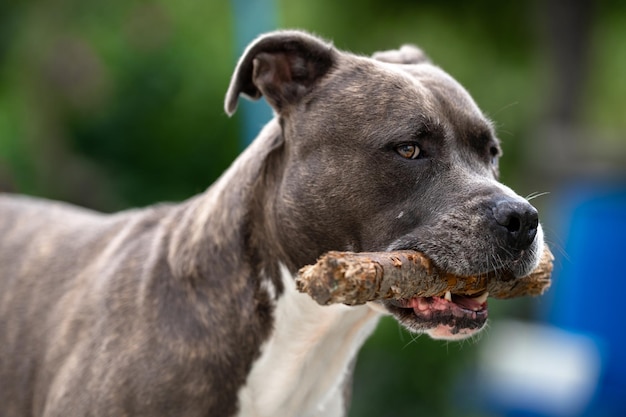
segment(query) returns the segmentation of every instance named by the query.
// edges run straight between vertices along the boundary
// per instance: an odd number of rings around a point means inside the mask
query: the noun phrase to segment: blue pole
[[[233,0],[232,3],[234,15],[235,29],[235,38],[238,55],[242,53],[250,42],[260,34],[272,30],[276,28],[276,9],[274,0]],[[261,128],[273,117],[272,109],[264,99],[254,103],[244,99],[240,101],[238,108],[242,115],[243,127],[241,142],[242,149],[248,146],[256,136]]]

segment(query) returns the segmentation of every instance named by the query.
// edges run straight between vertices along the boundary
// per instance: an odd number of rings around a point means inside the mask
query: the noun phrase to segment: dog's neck
[[[350,389],[351,377],[351,366],[359,349],[378,323],[379,314],[367,306],[351,307],[340,305],[321,307],[306,295],[296,292],[293,277],[285,267],[281,267],[284,292],[277,300],[275,311],[275,322],[273,335],[263,344],[261,357],[255,362],[245,386],[239,393],[240,415],[251,416],[339,416],[344,415],[347,405],[345,389]]]
[[[279,124],[275,118],[267,125],[251,145],[242,153],[228,170],[206,191],[183,204],[179,216],[171,220],[174,222],[169,251],[169,257],[174,275],[185,278],[214,276],[220,273],[217,260],[244,255],[248,264],[252,263],[252,275],[258,276],[261,270],[269,272],[271,276],[278,276],[279,245],[273,237],[273,227],[267,219],[266,195],[272,193],[268,188],[275,186],[265,173],[268,168],[268,157],[276,148],[280,148],[282,141]],[[272,259],[272,264],[256,265],[262,260],[266,262]],[[280,289],[280,282],[276,283]],[[266,184],[260,182],[271,182]]]
[[[343,415],[345,406],[343,391],[353,361],[358,350],[377,323],[379,314],[366,306],[350,307],[340,305],[321,307],[306,295],[297,292],[293,276],[298,266],[291,261],[276,235],[276,217],[273,212],[273,197],[280,182],[282,142],[281,132],[277,120],[273,120],[224,175],[206,192],[186,202],[180,212],[172,218],[169,261],[174,277],[191,281],[196,291],[213,291],[217,288],[228,287],[228,295],[238,292],[249,298],[232,302],[247,305],[263,330],[252,337],[251,331],[245,334],[258,342],[257,358],[244,358],[252,363],[246,379],[239,391],[240,415],[268,416],[283,415]],[[266,300],[270,314],[259,314],[251,305],[259,300]],[[232,271],[232,265],[240,265],[240,270]],[[237,256],[237,263],[227,260]],[[287,242],[294,247],[299,242]]]

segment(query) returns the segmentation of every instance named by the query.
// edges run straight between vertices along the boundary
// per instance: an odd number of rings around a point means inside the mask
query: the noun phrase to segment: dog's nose
[[[512,199],[507,198],[496,202],[493,208],[493,213],[499,232],[505,235],[507,244],[514,249],[521,250],[528,249],[533,242],[537,233],[538,223],[538,212],[534,207],[525,201]]]

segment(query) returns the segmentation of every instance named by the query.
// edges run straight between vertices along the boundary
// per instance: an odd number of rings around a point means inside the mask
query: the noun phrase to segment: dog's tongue
[[[414,309],[417,314],[417,312],[434,311],[441,311],[450,309],[453,305],[462,309],[470,311],[480,311],[486,309],[486,301],[488,296],[487,292],[477,297],[472,297],[447,293],[442,297],[417,297],[410,300],[407,306]]]

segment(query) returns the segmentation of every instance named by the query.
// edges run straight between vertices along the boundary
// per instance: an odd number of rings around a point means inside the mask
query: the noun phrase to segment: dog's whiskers
[[[555,241],[546,239],[545,242],[549,245],[552,250],[559,253],[566,261],[571,262],[571,258],[568,254],[563,245],[563,244],[556,242]]]
[[[514,106],[515,106],[519,105],[519,101],[514,101],[502,107],[493,113],[492,115],[490,114],[491,117],[495,117],[497,114]]]
[[[420,333],[415,333],[411,332],[409,333],[403,330],[402,326],[398,326],[398,329],[401,331],[403,337],[404,335],[404,334],[408,334],[411,340],[408,341],[402,348],[403,351],[405,349],[412,344],[417,343],[417,340],[424,334]],[[404,340],[404,337],[401,338]]]
[[[549,245],[552,250],[559,253],[567,262],[571,261],[570,257],[565,249],[565,244],[561,238],[560,240],[558,234],[555,230],[548,228],[544,227],[544,232],[547,232],[551,238],[544,237],[545,243]]]
[[[533,192],[531,193],[527,196],[524,198],[528,201],[532,200],[536,198],[544,196],[549,194],[551,193],[547,191],[545,192]]]

